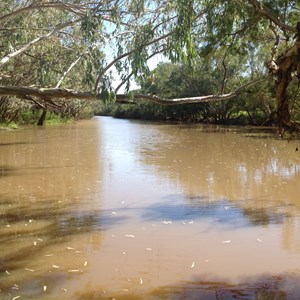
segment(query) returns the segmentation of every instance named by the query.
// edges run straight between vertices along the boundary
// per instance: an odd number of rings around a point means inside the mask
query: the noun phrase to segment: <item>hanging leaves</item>
[[[89,9],[86,13],[84,18],[81,23],[81,31],[83,34],[83,38],[86,43],[91,42],[95,42],[96,40],[96,32],[99,30],[101,30],[101,23],[99,18],[93,17]]]

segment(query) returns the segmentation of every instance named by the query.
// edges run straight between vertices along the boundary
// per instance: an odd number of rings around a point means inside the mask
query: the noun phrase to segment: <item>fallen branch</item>
[[[0,96],[7,96],[16,97],[24,99],[28,99],[29,96],[34,97],[45,100],[56,99],[73,99],[96,100],[101,100],[100,96],[89,92],[79,91],[69,89],[55,88],[42,88],[32,87],[10,86],[8,87],[4,86],[0,86]],[[192,103],[211,102],[228,100],[237,96],[244,90],[249,87],[266,80],[266,78],[261,78],[256,80],[251,81],[241,86],[235,90],[231,92],[226,94],[201,96],[195,97],[179,98],[169,99],[163,98],[155,95],[143,94],[135,94],[131,97],[130,95],[126,94],[117,94],[115,101],[118,103],[132,103],[136,101],[143,100],[147,100],[161,104],[166,105],[188,104]]]
[[[262,78],[255,80],[251,81],[241,86],[235,90],[231,92],[226,94],[216,95],[210,95],[193,97],[179,98],[168,99],[164,98],[154,95],[134,94],[133,101],[140,100],[147,100],[161,104],[166,105],[188,104],[208,102],[212,102],[223,101],[231,99],[238,96],[242,91],[249,87],[262,82],[266,80],[266,78]],[[117,95],[116,102],[124,102],[127,98],[128,100],[128,95]]]

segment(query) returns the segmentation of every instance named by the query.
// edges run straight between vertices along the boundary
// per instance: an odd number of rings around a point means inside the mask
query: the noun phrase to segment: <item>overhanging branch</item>
[[[24,99],[28,99],[28,96],[36,97],[47,101],[47,99],[72,99],[95,100],[102,100],[98,95],[88,92],[71,90],[72,89],[50,88],[22,87],[18,86],[9,86],[11,87],[0,86],[0,96],[7,96],[16,97]],[[195,97],[179,98],[169,99],[164,98],[153,95],[143,94],[134,94],[133,98],[126,94],[117,94],[115,99],[116,103],[133,102],[141,100],[146,100],[154,102],[165,105],[188,104],[193,103],[212,102],[228,100],[237,96],[244,90],[249,87],[266,80],[266,78],[261,78],[256,80],[251,81],[241,86],[235,90],[231,92],[226,94],[201,96]]]

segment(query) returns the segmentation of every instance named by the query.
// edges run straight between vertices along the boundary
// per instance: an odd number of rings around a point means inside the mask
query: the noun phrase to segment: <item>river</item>
[[[13,131],[0,131],[0,299],[73,299],[78,300],[123,299],[300,299],[300,150],[300,141],[283,141],[270,132],[251,128],[231,128],[212,126],[140,122],[101,117],[73,124],[44,127],[26,127]]]

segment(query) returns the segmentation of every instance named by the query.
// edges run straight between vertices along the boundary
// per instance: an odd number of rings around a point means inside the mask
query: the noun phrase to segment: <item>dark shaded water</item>
[[[96,118],[78,124],[0,132],[0,299],[225,299],[300,299],[300,158],[298,141],[287,142],[278,139],[266,132],[203,126],[135,122],[105,118]]]

